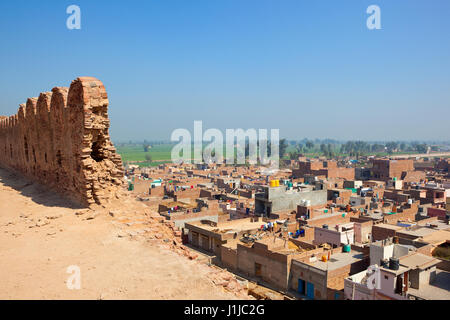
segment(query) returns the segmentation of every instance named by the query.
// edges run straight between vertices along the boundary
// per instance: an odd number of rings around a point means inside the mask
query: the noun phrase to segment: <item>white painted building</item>
[[[409,246],[400,245],[384,240],[372,244],[370,248],[370,260],[371,266],[366,270],[357,274],[350,276],[344,280],[344,288],[345,298],[349,300],[386,300],[431,299],[450,299],[450,291],[442,287],[448,284],[449,273],[444,271],[437,271],[436,266],[440,260],[417,252]],[[395,258],[386,265],[385,261],[392,258]]]

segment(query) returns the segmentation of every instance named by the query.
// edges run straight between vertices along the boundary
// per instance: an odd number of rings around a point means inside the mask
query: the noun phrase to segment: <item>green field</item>
[[[169,144],[156,145],[151,147],[148,152],[144,151],[143,145],[138,144],[134,145],[126,144],[128,145],[120,145],[116,147],[117,151],[121,156],[124,162],[129,162],[146,161],[146,155],[150,155],[152,159],[152,162],[162,163],[163,162],[170,162],[171,158],[171,152],[173,145]]]
[[[156,166],[162,163],[166,163],[171,162],[171,151],[175,144],[158,144],[152,145],[148,152],[145,152],[143,144],[122,144],[116,145],[117,152],[120,154],[124,163],[134,163],[140,166]],[[305,150],[304,155],[308,157],[316,157],[324,155],[320,150],[317,145],[315,147],[309,150]],[[346,154],[342,154],[337,147],[333,146],[333,151],[336,156],[349,156]],[[390,155],[386,152],[379,152],[377,153],[367,153],[364,155],[370,155],[383,156]],[[296,151],[295,147],[289,145],[286,150],[287,153]],[[399,152],[395,155],[404,154],[411,154],[415,152]],[[151,162],[146,159],[149,154],[151,157]],[[286,153],[284,159],[289,159],[289,157]]]
[[[153,145],[146,153],[144,150],[144,146],[141,144],[120,144],[116,146],[117,152],[121,155],[123,162],[131,162],[129,163],[138,162],[142,162],[138,164],[141,165],[145,165],[143,162],[145,162],[147,166],[150,165],[157,165],[166,162],[171,162],[171,152],[175,144],[167,144]],[[147,161],[146,156],[151,155],[152,162],[151,164]],[[195,153],[192,145],[191,155]]]
[[[139,165],[140,167],[155,166],[164,163],[171,163],[171,154],[172,148],[177,144],[164,144],[154,145],[145,153],[143,144],[119,144],[115,146],[117,151],[120,154],[124,163],[135,164]],[[146,158],[147,154],[151,156],[151,163]],[[194,155],[194,146],[192,146],[191,154]],[[223,153],[225,156],[225,145]],[[236,155],[236,148],[235,153]]]

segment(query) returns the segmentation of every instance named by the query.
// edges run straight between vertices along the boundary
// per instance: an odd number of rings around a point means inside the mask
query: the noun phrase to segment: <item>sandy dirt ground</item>
[[[230,282],[232,275],[205,264],[196,259],[191,260],[185,255],[181,255],[170,249],[173,244],[155,223],[148,223],[148,213],[141,209],[144,205],[130,198],[119,200],[110,207],[100,207],[94,211],[77,208],[60,196],[39,185],[30,182],[8,171],[0,169],[0,299],[192,299],[196,300],[213,299],[244,299],[248,297],[241,286],[234,280]],[[81,289],[71,289],[66,286],[72,274],[67,272],[69,266],[78,266],[80,271]]]

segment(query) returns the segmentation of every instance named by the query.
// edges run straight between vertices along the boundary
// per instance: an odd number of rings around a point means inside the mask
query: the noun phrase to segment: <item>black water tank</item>
[[[328,225],[326,224],[325,223],[322,227],[324,228],[322,229],[328,229]]]
[[[389,269],[394,270],[399,270],[399,259],[395,258],[390,258],[389,261]]]

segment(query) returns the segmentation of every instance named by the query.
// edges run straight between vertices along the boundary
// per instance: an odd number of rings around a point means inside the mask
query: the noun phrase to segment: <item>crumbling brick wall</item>
[[[0,117],[0,165],[19,172],[23,175],[66,195],[79,204],[86,206],[96,203],[100,204],[108,201],[123,184],[123,167],[121,158],[116,151],[109,138],[108,99],[105,88],[101,81],[91,77],[80,77],[73,81],[70,88],[56,87],[50,92],[41,93],[38,98],[29,98],[26,103],[21,105],[17,114],[9,117]]]

